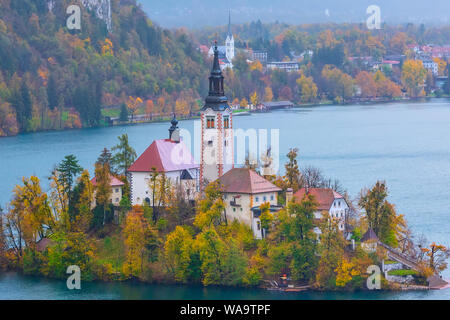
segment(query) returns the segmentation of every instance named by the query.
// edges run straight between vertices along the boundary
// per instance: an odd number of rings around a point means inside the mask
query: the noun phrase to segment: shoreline
[[[450,99],[450,94],[449,96],[435,97],[404,98],[399,99],[379,100],[368,100],[354,99],[341,104],[337,104],[332,101],[323,101],[316,103],[295,104],[293,108],[285,108],[269,110],[253,110],[245,109],[239,112],[233,112],[233,116],[248,116],[254,113],[268,113],[275,110],[284,110],[326,106],[344,106],[353,104],[358,105],[381,105],[398,102],[408,102],[425,101],[433,99]],[[171,121],[171,117],[155,120],[130,122],[107,125],[100,125],[92,127],[71,128],[61,129],[46,129],[28,132],[21,132],[15,135],[5,136],[0,136],[0,140],[19,136],[40,133],[56,132],[71,131],[75,131],[89,129],[93,129],[125,126],[129,126],[153,123],[167,123]],[[200,119],[198,115],[188,117],[183,117],[177,120],[181,121]]]

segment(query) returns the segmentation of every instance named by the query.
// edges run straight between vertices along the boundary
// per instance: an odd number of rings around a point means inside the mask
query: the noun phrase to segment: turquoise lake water
[[[339,179],[352,198],[356,198],[363,187],[371,187],[378,179],[387,181],[390,192],[389,200],[395,204],[398,212],[404,214],[414,233],[423,234],[430,240],[450,246],[450,100],[436,99],[422,102],[370,105],[325,106],[276,111],[246,116],[234,117],[234,127],[245,129],[280,129],[280,164],[286,161],[285,155],[292,146],[300,149],[299,166],[312,165],[321,169],[326,176]],[[38,175],[48,188],[47,178],[52,168],[67,154],[75,154],[83,166],[92,172],[94,163],[103,148],[115,145],[119,134],[128,133],[131,144],[139,155],[155,139],[167,138],[169,123],[155,123],[139,125],[30,134],[0,139],[0,205],[4,206],[10,200],[13,187],[23,176]],[[68,292],[63,282],[23,277],[12,274],[0,275],[0,299],[56,298],[99,299],[155,299],[159,298],[264,299],[290,298],[297,299],[440,299],[450,299],[450,290],[423,292],[334,294],[328,293],[281,294],[255,290],[159,286],[132,284],[88,284],[78,293]],[[180,121],[179,126],[193,132],[194,120]],[[450,279],[450,272],[446,271],[443,276]]]

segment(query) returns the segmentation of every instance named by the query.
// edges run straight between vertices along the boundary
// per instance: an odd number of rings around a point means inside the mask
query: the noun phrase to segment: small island
[[[5,209],[0,210],[0,267],[29,274],[66,280],[68,266],[80,267],[82,281],[134,281],[165,283],[202,284],[206,286],[249,286],[289,292],[308,290],[370,290],[441,289],[449,284],[439,276],[447,266],[448,251],[446,247],[413,235],[405,219],[388,200],[388,189],[385,182],[379,180],[370,188],[363,188],[354,203],[339,181],[325,178],[319,169],[313,167],[299,168],[299,149],[290,148],[283,176],[274,172],[270,147],[259,164],[248,157],[243,168],[234,165],[233,113],[224,92],[224,78],[221,71],[216,46],[209,84],[209,92],[201,112],[201,162],[197,164],[183,140],[175,116],[172,120],[168,136],[154,141],[139,157],[130,145],[126,134],[119,137],[119,143],[110,150],[105,147],[96,161],[94,178],[80,166],[75,155],[67,155],[50,174],[51,189],[45,193],[37,176],[26,177],[14,188],[12,200]]]

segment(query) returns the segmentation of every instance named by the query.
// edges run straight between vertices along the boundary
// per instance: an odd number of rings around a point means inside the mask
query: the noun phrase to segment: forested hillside
[[[84,0],[80,1],[24,0],[0,0],[0,136],[11,135],[21,132],[41,130],[83,127],[100,125],[103,120],[101,106],[116,106],[127,103],[132,112],[133,102],[142,100],[141,107],[154,108],[154,112],[170,113],[175,105],[184,109],[197,108],[196,99],[205,93],[205,79],[208,70],[202,56],[191,43],[189,37],[184,32],[164,30],[150,21],[135,0]],[[68,30],[66,23],[71,14],[66,14],[67,6],[77,4],[81,9],[81,30]],[[99,5],[111,6],[111,20],[100,18],[97,9]]]

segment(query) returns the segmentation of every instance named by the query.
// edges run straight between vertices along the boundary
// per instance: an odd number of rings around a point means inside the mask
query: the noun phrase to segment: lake
[[[371,186],[378,180],[386,180],[390,193],[389,200],[395,204],[398,212],[404,214],[414,233],[424,235],[430,240],[450,246],[450,99],[433,99],[428,101],[369,105],[327,106],[300,108],[234,117],[234,127],[245,129],[279,129],[281,164],[285,162],[288,149],[296,146],[300,151],[299,163],[301,167],[311,165],[320,168],[327,177],[339,179],[354,200],[362,188]],[[127,132],[131,144],[139,155],[155,140],[168,137],[169,123],[152,123],[139,125],[29,134],[0,139],[0,205],[4,206],[10,199],[14,185],[20,182],[22,176],[36,175],[43,180],[45,188],[49,188],[47,179],[52,168],[68,154],[75,154],[83,167],[93,171],[93,164],[104,147],[110,148],[117,143],[117,136]],[[10,274],[0,276],[0,298],[65,298],[108,299],[145,298],[149,299],[175,297],[205,298],[268,299],[277,298],[281,295],[258,290],[196,288],[156,286],[129,284],[88,284],[79,294],[69,294],[63,283],[40,279],[28,278]],[[439,298],[450,299],[450,290],[418,292],[352,294],[297,294],[280,297],[305,299],[386,298],[416,299]],[[193,132],[194,120],[179,122],[180,127]],[[450,272],[446,271],[443,278],[450,278]],[[56,288],[64,286],[61,292]]]

